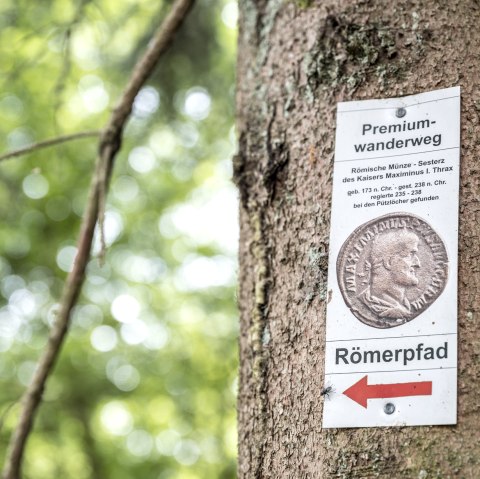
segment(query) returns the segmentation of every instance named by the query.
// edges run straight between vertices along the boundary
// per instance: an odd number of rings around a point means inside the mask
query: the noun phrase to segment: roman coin
[[[443,293],[448,277],[448,257],[444,243],[436,231],[423,219],[413,214],[399,212],[385,215],[371,220],[356,228],[344,242],[337,259],[337,276],[340,289],[346,304],[354,316],[363,323],[375,328],[390,328],[405,324],[423,313]]]

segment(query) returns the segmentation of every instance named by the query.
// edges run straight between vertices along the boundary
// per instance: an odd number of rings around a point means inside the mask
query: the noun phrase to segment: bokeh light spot
[[[130,165],[133,169],[139,173],[147,173],[153,170],[156,163],[156,159],[154,154],[150,148],[144,147],[135,147],[130,153],[128,159]]]
[[[195,120],[202,120],[208,117],[210,112],[211,104],[211,98],[207,91],[203,88],[199,87],[195,87],[187,91],[185,97],[183,109],[184,113],[190,117]]]
[[[223,7],[221,17],[224,24],[228,27],[232,29],[237,29],[238,13],[238,7],[236,1],[230,1]]]
[[[38,173],[32,173],[26,177],[23,181],[22,185],[25,195],[32,199],[40,199],[46,196],[49,190],[49,184],[46,178],[42,175]]]
[[[133,106],[133,114],[140,118],[145,118],[150,116],[155,113],[158,109],[160,104],[160,97],[156,89],[151,86],[147,86],[142,88],[135,98]]]
[[[65,246],[58,251],[56,259],[57,264],[60,269],[66,272],[70,272],[72,270],[76,254],[77,254],[77,248],[73,246]]]
[[[132,321],[136,319],[140,311],[140,304],[138,300],[132,296],[128,294],[123,294],[116,297],[113,301],[111,307],[111,312],[114,318],[118,321],[123,323],[127,323]]]
[[[114,372],[113,377],[113,381],[115,385],[119,390],[127,392],[132,391],[137,388],[140,382],[140,375],[137,369],[131,365],[128,364],[121,366]]]
[[[103,426],[111,435],[123,436],[129,434],[133,427],[133,418],[130,412],[122,402],[118,401],[112,401],[103,406],[101,412],[100,419]]]
[[[133,430],[128,436],[126,442],[127,448],[130,453],[135,456],[140,457],[148,457],[152,451],[154,446],[154,442],[152,437],[147,431],[143,430]]]
[[[117,334],[115,330],[111,327],[107,325],[103,325],[95,328],[92,332],[90,340],[93,347],[98,351],[102,352],[106,352],[110,351],[116,347],[117,343]]]
[[[174,456],[177,461],[182,464],[186,466],[190,466],[196,463],[200,455],[200,449],[195,441],[189,439],[185,439],[178,442],[174,449]]]

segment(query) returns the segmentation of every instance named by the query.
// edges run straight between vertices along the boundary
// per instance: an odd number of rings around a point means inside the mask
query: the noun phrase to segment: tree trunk
[[[476,391],[480,374],[478,338],[479,292],[480,224],[479,124],[480,104],[480,77],[478,73],[480,45],[480,6],[475,0],[401,0],[397,1],[339,0],[285,2],[281,0],[241,0],[237,100],[240,147],[234,162],[234,174],[241,198],[240,288],[239,303],[241,310],[239,420],[239,478],[368,478],[372,477],[443,478],[478,478],[480,473],[480,394]],[[336,102],[358,99],[402,96],[457,85],[462,87],[459,278],[459,384],[458,426],[338,429],[322,430],[325,334],[326,287]]]

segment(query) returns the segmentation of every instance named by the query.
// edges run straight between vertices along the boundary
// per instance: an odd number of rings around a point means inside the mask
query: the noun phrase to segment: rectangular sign
[[[330,243],[326,337],[323,428],[456,424],[457,378],[457,283],[460,127],[460,87],[454,87],[402,98],[338,103]]]

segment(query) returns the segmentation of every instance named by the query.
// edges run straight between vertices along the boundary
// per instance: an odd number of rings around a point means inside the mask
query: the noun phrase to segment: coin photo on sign
[[[355,317],[365,324],[377,328],[389,328],[401,325],[416,318],[436,300],[444,290],[448,277],[448,258],[445,246],[441,238],[425,220],[413,214],[400,212],[386,215],[373,219],[355,229],[342,246],[337,261],[337,274],[340,290],[347,305]]]

